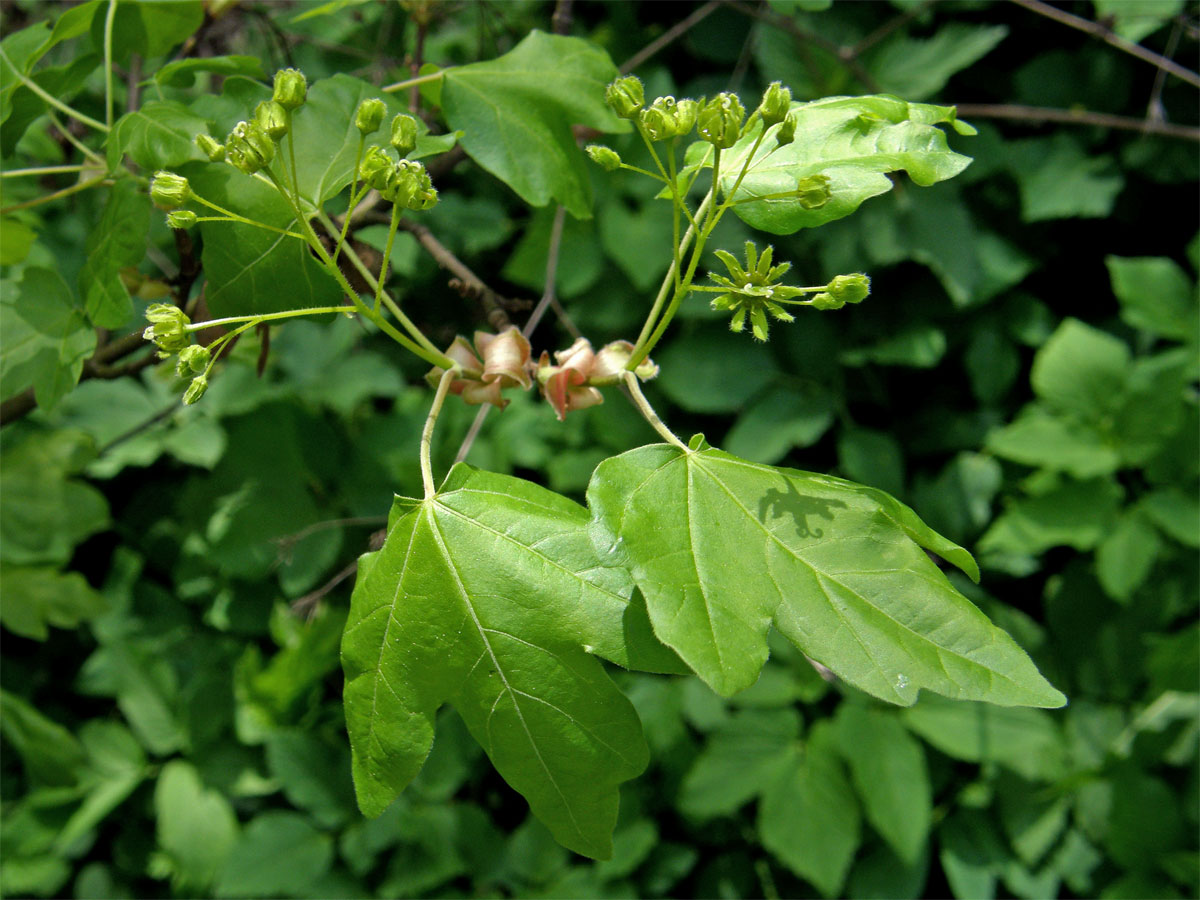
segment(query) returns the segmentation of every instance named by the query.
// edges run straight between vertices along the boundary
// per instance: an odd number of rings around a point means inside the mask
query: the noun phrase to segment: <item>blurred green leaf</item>
[[[926,99],[937,94],[955,73],[968,67],[987,54],[1008,34],[1008,28],[1001,26],[974,26],[953,23],[943,26],[930,38],[920,39],[898,36],[887,42],[871,55],[867,67],[882,91],[913,101]]]
[[[1067,318],[1035,355],[1031,373],[1031,380],[1035,393],[1058,411],[1079,415],[1086,420],[1096,421],[1111,410],[1120,399],[1129,370],[1130,352],[1122,341],[1077,319]]]
[[[41,640],[48,638],[50,625],[61,628],[74,628],[81,622],[103,612],[106,606],[100,595],[90,587],[79,572],[60,573],[50,568],[16,567],[0,566],[0,589],[5,599],[0,606],[0,622],[10,631],[21,636]]]
[[[120,268],[138,265],[144,257],[146,238],[150,223],[150,203],[148,197],[140,193],[132,179],[122,179],[114,185],[102,215],[89,235],[87,246],[88,258],[80,272],[79,285],[88,318],[96,327],[119,328],[127,324],[133,313],[132,300],[119,274]]]
[[[216,895],[220,897],[261,897],[306,896],[310,886],[328,870],[333,856],[333,847],[329,836],[319,831],[301,814],[285,811],[269,811],[260,813],[247,823],[225,859],[216,887]]]
[[[1033,138],[1010,143],[1007,148],[1008,163],[1017,182],[1020,193],[1023,220],[1029,222],[1076,217],[1085,218],[1101,218],[1109,215],[1117,196],[1125,186],[1125,178],[1116,171],[1111,156],[1088,156],[1075,140],[1064,132],[1049,138]]]
[[[66,729],[41,713],[27,701],[5,690],[0,690],[0,733],[21,758],[27,775],[32,782],[53,786],[72,786],[78,781],[85,757],[84,749],[75,736]]]
[[[690,411],[710,413],[732,412],[739,409],[774,378],[778,371],[772,356],[762,353],[746,335],[736,335],[724,330],[706,328],[688,334],[676,336],[656,357],[662,371],[655,383],[673,402]],[[728,377],[733,370],[739,373],[738,379]]]
[[[176,87],[191,87],[197,73],[213,73],[224,76],[237,75],[262,80],[266,78],[262,63],[257,57],[242,55],[218,56],[177,59],[162,66],[153,74],[154,81],[160,85]]]
[[[1161,548],[1161,540],[1157,530],[1139,510],[1133,510],[1120,516],[1112,530],[1096,548],[1096,569],[1099,580],[1108,595],[1119,602],[1129,602],[1134,592],[1148,579]]]
[[[170,877],[173,885],[183,893],[208,891],[239,841],[239,827],[233,811],[224,796],[202,784],[194,766],[180,759],[172,759],[163,766],[155,787],[154,804],[157,820],[157,842],[159,850],[152,865],[156,877]]]
[[[1196,333],[1196,294],[1194,286],[1182,269],[1172,260],[1162,257],[1129,258],[1110,255],[1105,258],[1115,294],[1120,303],[1122,319],[1132,326],[1168,338],[1187,340]]]
[[[1060,417],[1039,404],[1029,404],[1014,421],[988,435],[987,448],[1000,457],[1025,464],[1065,472],[1081,480],[1110,474],[1118,469],[1120,458],[1115,449],[1106,443],[1104,437],[1091,427]]]
[[[833,399],[827,391],[814,385],[805,385],[798,390],[780,386],[766,391],[753,401],[740,415],[727,435],[725,442],[731,453],[754,462],[773,464],[779,462],[793,447],[807,447],[817,442],[833,423],[834,415]]]
[[[190,161],[200,161],[208,159],[194,143],[195,135],[207,132],[207,122],[180,103],[173,101],[151,101],[124,115],[114,123],[106,142],[108,165],[111,170],[116,170],[126,155],[147,172],[179,166]]]
[[[797,875],[810,881],[826,897],[839,897],[861,838],[859,804],[842,766],[835,733],[829,722],[817,722],[809,733],[802,753],[790,756],[790,764],[766,791],[759,808],[758,829],[763,845]]]
[[[1014,501],[993,522],[978,544],[980,552],[985,555],[992,552],[1037,554],[1053,546],[1070,546],[1080,550],[1092,550],[1109,534],[1114,523],[1122,495],[1120,486],[1111,479],[1098,478],[1085,481],[1070,481],[1039,495]]]

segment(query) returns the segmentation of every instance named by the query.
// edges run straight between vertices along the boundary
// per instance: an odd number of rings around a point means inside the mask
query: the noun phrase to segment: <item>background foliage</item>
[[[1038,4],[780,1],[767,4],[584,4],[571,7],[570,32],[594,40],[619,66],[690,12],[692,25],[637,69],[651,92],[696,95],[784,80],[800,99],[877,91],[959,107],[981,135],[950,142],[976,161],[959,179],[920,191],[903,182],[850,218],[772,242],[805,284],[857,269],[872,274],[873,297],[834,316],[806,315],[759,348],[693,300],[660,351],[652,398],[673,428],[750,459],[842,475],[893,492],[949,537],[978,552],[984,580],[957,585],[1018,639],[1071,704],[1054,712],[942,701],[926,694],[912,709],[887,708],[826,679],[782,641],[753,688],[724,701],[695,679],[615,673],[640,713],[653,758],[646,776],[624,785],[614,858],[592,864],[559,847],[486,763],[455,713],[444,709],[433,754],[416,783],[380,819],[364,820],[353,805],[337,652],[350,586],[324,587],[365,548],[392,499],[420,484],[414,449],[429,397],[421,369],[347,320],[276,328],[259,377],[260,338],[246,335],[199,407],[178,407],[171,372],[104,354],[179,273],[180,248],[133,180],[76,192],[55,203],[23,205],[98,172],[4,179],[0,295],[2,669],[0,887],[8,895],[348,896],[1194,896],[1197,891],[1198,586],[1195,84],[1038,13]],[[383,85],[407,76],[412,55],[443,65],[493,59],[551,20],[553,5],[521,2],[434,5],[426,28],[420,4],[235,5],[121,3],[115,52],[118,122],[106,148],[56,115],[12,71],[103,120],[102,15],[48,4],[6,3],[0,72],[0,150],[5,170],[85,161],[62,131],[138,171],[198,158],[189,140],[197,121],[224,120],[218,79],[300,65],[313,81],[343,72]],[[520,298],[542,290],[552,211],[550,197],[593,219],[566,218],[557,289],[568,317],[597,341],[632,334],[670,256],[666,213],[643,183],[582,168],[508,171],[468,145],[471,156],[438,176],[443,199],[421,222],[500,294]],[[484,428],[470,462],[580,497],[597,462],[655,438],[633,409],[615,399],[559,425],[545,405],[520,396]],[[440,346],[482,324],[480,306],[459,296],[411,233],[401,233],[392,260],[406,308]],[[1061,8],[1196,69],[1195,4],[1098,0]],[[453,457],[474,411],[450,405],[436,436],[441,471]],[[466,77],[425,103],[470,104]],[[737,248],[749,231],[730,217],[716,246]],[[1036,122],[1045,109],[1087,111],[1073,125]],[[534,343],[564,345],[563,325],[545,324]],[[385,228],[373,224],[357,237],[380,246]],[[29,388],[38,409],[18,415]]]

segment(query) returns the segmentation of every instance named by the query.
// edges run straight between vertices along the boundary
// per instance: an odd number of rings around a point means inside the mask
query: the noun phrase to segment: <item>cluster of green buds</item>
[[[393,160],[386,150],[373,145],[368,150],[359,166],[359,177],[364,183],[377,190],[387,200],[402,208],[417,210],[427,210],[437,203],[438,195],[424,166],[420,162],[403,159]]]
[[[733,146],[740,137],[743,123],[746,113],[736,93],[723,92],[704,103],[697,117],[697,131],[701,138],[716,147],[722,149],[727,149]]]
[[[840,308],[848,303],[859,303],[869,294],[870,278],[860,273],[839,276],[820,288],[803,288],[780,284],[781,279],[792,268],[788,262],[773,265],[773,248],[769,246],[759,254],[754,243],[746,241],[744,266],[731,254],[723,250],[714,251],[728,272],[728,277],[710,273],[709,278],[719,286],[711,290],[719,293],[710,303],[714,309],[733,313],[729,328],[736,332],[742,331],[748,318],[754,337],[764,342],[769,336],[769,316],[777,321],[792,322],[795,318],[783,308],[783,304],[811,306],[823,310]],[[801,300],[796,298],[815,293],[813,299]]]
[[[153,342],[158,349],[157,356],[162,359],[177,355],[176,377],[191,379],[182,401],[189,405],[197,402],[208,388],[207,374],[213,357],[209,348],[191,342],[191,320],[181,308],[170,304],[155,303],[147,307],[146,318],[151,324],[143,333],[143,338]]]
[[[642,110],[639,117],[640,124],[644,132],[652,141],[657,142],[685,136],[690,133],[696,123],[700,107],[700,101],[685,98],[677,101],[673,96],[668,95],[656,99],[649,107]]]
[[[207,134],[196,135],[195,143],[211,162],[225,160],[243,173],[252,175],[271,163],[275,156],[277,143],[291,131],[293,112],[305,103],[307,95],[307,83],[304,74],[295,69],[284,69],[276,73],[272,98],[258,104],[251,120],[238,122],[222,144]]]
[[[180,208],[194,197],[187,178],[167,171],[159,171],[152,178],[150,188],[150,197],[155,206],[168,213],[167,218],[169,226],[174,229],[189,229],[197,223],[197,215],[193,211]]]

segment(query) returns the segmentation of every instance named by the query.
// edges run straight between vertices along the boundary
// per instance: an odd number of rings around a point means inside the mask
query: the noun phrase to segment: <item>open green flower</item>
[[[712,300],[712,308],[733,312],[730,329],[740,333],[749,317],[754,336],[759,340],[767,341],[769,332],[768,314],[779,321],[791,322],[795,319],[780,304],[806,292],[802,289],[779,284],[780,279],[790,270],[791,264],[786,262],[772,266],[773,248],[769,246],[759,254],[754,243],[747,240],[745,247],[746,264],[744,268],[733,255],[723,250],[714,251],[728,270],[729,277],[710,273],[708,277],[726,290]]]

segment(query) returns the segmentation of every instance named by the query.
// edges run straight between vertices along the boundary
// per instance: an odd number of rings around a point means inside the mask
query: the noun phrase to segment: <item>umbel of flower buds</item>
[[[764,127],[769,127],[784,121],[788,114],[792,98],[790,90],[777,81],[770,84],[764,94],[759,107],[757,111],[764,122]]]
[[[180,351],[177,361],[176,372],[177,377],[185,377],[204,373],[207,369],[211,360],[211,351],[207,347],[197,344],[191,344]]]
[[[290,131],[290,118],[286,109],[276,101],[272,100],[259,103],[255,111],[255,124],[274,141],[278,141]]]
[[[604,145],[592,144],[587,146],[585,150],[591,160],[610,172],[618,170],[622,163],[620,156],[616,151]]]
[[[272,100],[278,103],[287,111],[293,111],[305,103],[307,92],[307,84],[305,76],[298,70],[290,68],[277,71],[275,75]]]
[[[386,112],[386,107],[383,100],[376,98],[368,98],[360,101],[355,114],[355,126],[363,136],[370,135],[379,129],[381,125]]]
[[[266,132],[255,123],[243,121],[238,123],[231,132],[226,142],[226,159],[233,166],[248,175],[252,175],[270,163],[275,154],[275,144]]]
[[[387,200],[402,208],[425,210],[436,204],[438,196],[423,165],[419,162],[407,160],[394,161],[381,147],[370,147],[359,166],[359,177],[368,185],[378,191]]]
[[[175,209],[185,204],[191,197],[191,191],[187,178],[167,171],[157,171],[153,178],[150,187],[150,197],[155,206],[165,211]]]
[[[415,149],[418,135],[417,121],[413,116],[405,114],[399,114],[392,120],[390,142],[402,158],[406,156]]]
[[[618,117],[628,119],[633,119],[644,106],[644,90],[642,82],[635,76],[630,75],[618,79],[607,86],[605,94],[606,101],[609,106]]]
[[[745,115],[744,109],[736,94],[729,92],[723,92],[704,104],[697,116],[697,129],[701,138],[721,149],[727,149],[733,146],[738,140]]]
[[[200,133],[195,136],[194,142],[197,146],[211,162],[217,162],[223,160],[225,156],[225,146],[207,134]]]

